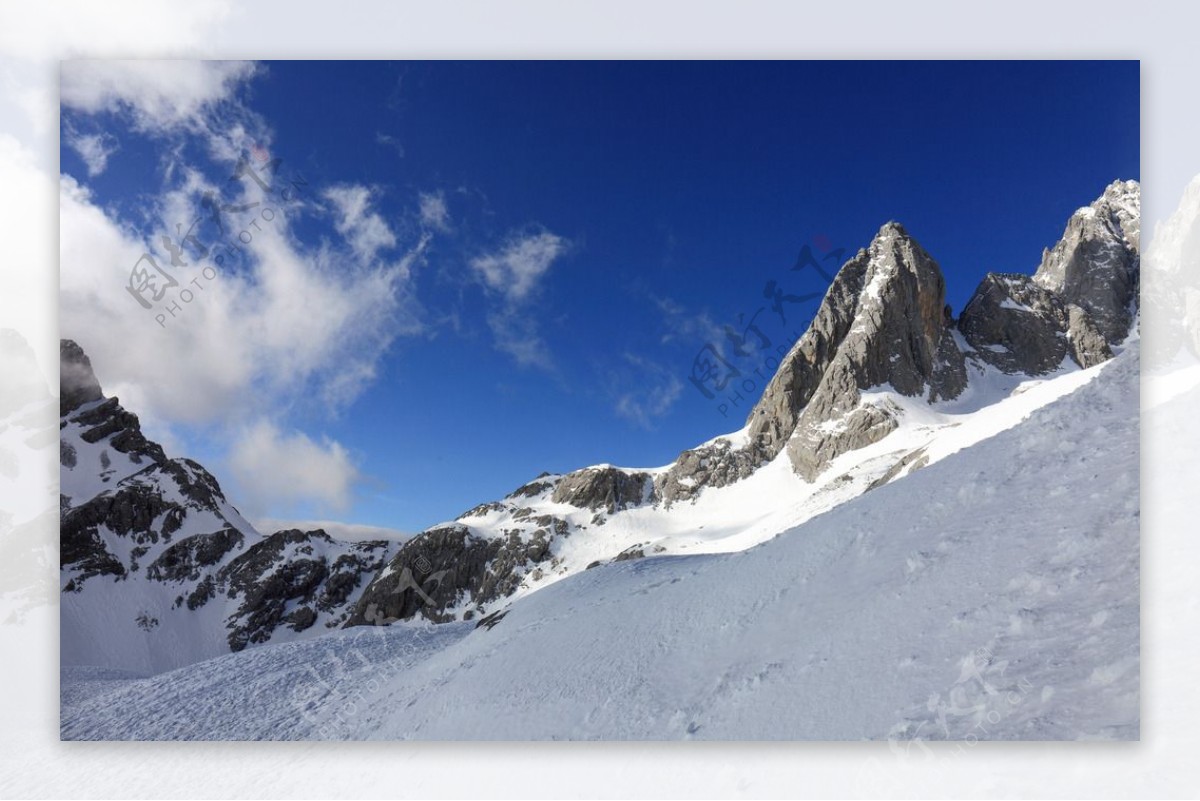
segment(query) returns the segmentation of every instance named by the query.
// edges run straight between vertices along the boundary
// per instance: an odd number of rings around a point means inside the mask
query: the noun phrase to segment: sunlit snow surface
[[[515,601],[492,629],[463,624],[353,628],[301,642],[259,647],[141,680],[82,668],[63,668],[62,737],[69,739],[421,738],[426,739],[890,739],[908,746],[932,739],[1133,739],[1139,734],[1138,359],[1135,346],[1102,367],[1028,385],[998,404],[983,381],[952,408],[911,406],[904,427],[869,449],[841,457],[855,464],[851,483],[872,481],[871,459],[922,445],[939,461],[838,505],[821,481],[782,510],[778,498],[802,485],[778,464],[687,509],[693,520],[670,531],[655,530],[655,510],[632,510],[628,530],[673,546],[663,555],[580,571]],[[821,480],[846,472],[836,463]],[[1193,389],[1168,402],[1193,400]]]

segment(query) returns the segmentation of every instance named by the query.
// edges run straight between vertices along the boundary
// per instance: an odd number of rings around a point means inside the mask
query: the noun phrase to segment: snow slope
[[[862,404],[888,404],[898,411],[899,427],[878,443],[840,455],[811,484],[796,474],[785,451],[746,478],[724,487],[707,487],[693,500],[669,504],[643,504],[597,517],[594,511],[552,501],[552,487],[521,501],[519,506],[466,514],[456,519],[480,537],[500,537],[545,514],[567,521],[573,534],[552,541],[553,567],[531,572],[513,595],[483,609],[490,613],[508,605],[511,601],[635,548],[649,555],[728,553],[750,548],[889,481],[936,461],[1018,424],[1033,411],[1079,388],[1105,369],[1105,363],[1083,371],[1066,359],[1055,373],[1037,377],[1009,374],[969,359],[970,384],[956,400],[931,403],[924,397],[909,398],[884,386],[863,395]],[[654,468],[618,468],[626,472],[659,475],[672,467],[668,465]],[[474,606],[467,601],[458,611],[459,616]]]
[[[1136,344],[1097,370],[1094,379],[1003,432],[945,454],[940,461],[818,515],[751,550],[725,554],[653,557],[598,566],[522,598],[486,626],[458,623],[429,627],[409,624],[351,629],[296,643],[264,646],[139,681],[64,669],[62,732],[64,739],[223,738],[620,739],[1136,739],[1139,735],[1138,361]]]

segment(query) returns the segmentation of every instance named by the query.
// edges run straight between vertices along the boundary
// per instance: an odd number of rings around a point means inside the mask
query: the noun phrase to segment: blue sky
[[[286,62],[144,66],[75,62],[63,70],[63,335],[80,339],[109,390],[120,395],[175,452],[198,459],[216,473],[234,502],[259,518],[331,518],[415,531],[506,493],[543,470],[564,471],[600,461],[637,466],[665,464],[687,447],[739,427],[754,399],[706,398],[689,380],[694,356],[710,341],[750,377],[755,364],[730,352],[721,327],[754,319],[773,350],[803,328],[819,300],[785,305],[785,323],[763,297],[767,281],[798,297],[824,291],[818,271],[791,269],[805,246],[831,272],[889,220],[900,220],[941,264],[956,314],[988,270],[1032,272],[1074,209],[1093,200],[1112,179],[1139,178],[1139,65],[1135,62],[418,62]],[[223,264],[208,290],[162,327],[123,288],[139,249],[165,259],[160,236],[200,214],[205,187],[231,206],[263,204],[229,215],[232,230],[275,201],[281,216],[257,233],[252,252]],[[231,176],[238,157],[280,179],[305,181],[287,204]],[[202,276],[202,257],[172,274]]]

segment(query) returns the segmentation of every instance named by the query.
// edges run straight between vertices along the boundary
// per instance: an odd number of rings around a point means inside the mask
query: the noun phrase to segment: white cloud
[[[332,203],[337,214],[335,228],[348,242],[360,261],[367,263],[372,262],[379,250],[393,247],[397,241],[394,233],[381,216],[371,209],[373,197],[370,189],[360,185],[342,185],[326,189],[323,196]]]
[[[510,238],[498,252],[480,255],[470,261],[470,266],[488,287],[501,293],[511,302],[519,302],[525,300],[537,286],[541,278],[550,268],[556,259],[565,253],[569,245],[567,240],[549,232],[540,232]]]
[[[107,166],[108,159],[117,150],[116,139],[110,135],[102,133],[85,135],[72,132],[68,132],[66,142],[80,157],[84,161],[89,177],[94,177],[103,173]]]
[[[448,208],[444,196],[440,191],[436,193],[421,193],[419,197],[419,213],[422,224],[428,228],[443,232],[449,230],[450,222]]]
[[[651,428],[655,420],[666,415],[682,394],[683,384],[674,373],[657,363],[632,354],[625,354],[625,360],[635,373],[631,382],[637,385],[635,389],[618,394],[615,399],[615,410],[618,415],[646,429]]]
[[[228,96],[237,84],[253,76],[259,68],[251,61],[205,61],[178,59],[174,60],[71,60],[62,62],[60,82],[61,101],[65,107],[88,113],[104,111],[130,111],[138,128],[168,130],[197,123],[207,108]]]
[[[156,253],[157,236],[146,242],[129,227],[109,217],[73,179],[63,175],[60,194],[61,266],[60,316],[62,336],[76,339],[88,351],[107,394],[120,394],[130,407],[170,422],[207,424],[243,420],[254,410],[308,403],[338,409],[351,402],[374,377],[377,364],[395,337],[420,332],[419,309],[409,293],[407,280],[410,261],[419,257],[422,242],[395,265],[360,265],[328,249],[307,253],[292,239],[285,208],[244,246],[244,258],[238,269],[216,268],[213,253],[205,261],[189,256],[189,266],[169,269],[181,285],[151,310],[142,309],[126,289],[131,270],[145,252]],[[163,201],[182,219],[193,219],[198,211],[177,194]],[[177,316],[155,320],[173,299],[178,304]],[[185,304],[178,293],[188,287],[193,299]],[[170,262],[160,254],[156,261],[166,269]]]
[[[234,92],[241,84],[262,73],[264,68],[247,61],[151,60],[110,60],[75,60],[63,62],[60,79],[62,108],[76,113],[93,114],[106,112],[127,114],[134,129],[181,142],[184,134],[201,137],[215,161],[233,165],[251,151],[270,147],[270,129],[261,117],[241,103]],[[179,146],[165,151],[167,176],[178,157]]]
[[[300,431],[285,433],[270,422],[259,420],[242,432],[237,438],[230,455],[230,466],[240,491],[250,509],[279,508],[316,503],[337,511],[346,509],[350,503],[354,486],[360,476],[344,446],[327,438],[318,443]]]
[[[477,256],[468,263],[476,277],[501,300],[499,307],[488,314],[487,318],[498,349],[511,355],[519,365],[549,369],[553,366],[549,350],[541,336],[537,318],[529,308],[530,302],[537,293],[541,280],[556,260],[569,250],[569,240],[549,232],[542,232],[513,236],[496,252]]]

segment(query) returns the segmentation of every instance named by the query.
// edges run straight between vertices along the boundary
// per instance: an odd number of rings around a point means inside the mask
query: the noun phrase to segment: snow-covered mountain
[[[409,540],[362,594],[349,624],[385,623],[420,615],[437,623],[493,613],[515,598],[598,564],[656,555],[722,552],[747,548],[866,492],[1013,425],[1034,410],[1088,381],[1087,369],[1108,359],[1134,328],[1140,267],[1139,184],[1120,180],[1070,218],[1061,241],[1045,253],[1035,275],[987,274],[956,322],[945,302],[945,283],[938,265],[899,223],[889,223],[839,271],[809,327],[781,363],[742,430],[687,451],[670,465],[642,470],[597,465],[565,475],[543,475],[496,502],[485,504]]]
[[[1137,739],[1139,732],[1138,352],[1135,344],[1110,361],[1077,374],[1080,388],[1031,412],[1028,418],[898,482],[889,483],[742,552],[622,561],[586,571],[515,602],[483,624],[359,626],[301,642],[251,649],[146,679],[93,669],[64,670],[62,735],[73,739],[889,739],[897,753],[922,758],[923,741],[943,739]],[[1196,391],[1175,402],[1195,405]]]
[[[1043,407],[1067,404],[1123,350],[1135,350],[1140,255],[1139,186],[1118,181],[1070,218],[1061,241],[1046,251],[1035,275],[988,274],[957,320],[945,304],[945,282],[937,263],[901,225],[890,222],[840,270],[807,331],[786,356],[741,430],[685,451],[670,465],[640,469],[598,465],[560,475],[541,475],[508,495],[402,541],[338,542],[321,531],[281,531],[264,538],[228,503],[214,478],[189,459],[171,459],[141,434],[137,418],[101,392],[86,356],[72,342],[63,343],[62,476],[63,665],[157,672],[250,646],[307,639],[340,627],[399,623],[397,637],[422,621],[442,624],[427,639],[445,644],[483,623],[487,632],[513,608],[549,615],[546,598],[574,599],[584,590],[610,597],[607,580],[690,569],[690,559],[650,560],[744,551],[788,533],[787,555],[834,509],[884,509],[906,493],[881,493],[879,489],[945,459],[965,460],[1006,429],[1034,430],[1026,419]],[[1021,482],[995,490],[1012,509],[1034,502],[1018,495],[1033,486]],[[938,562],[938,544],[920,545],[910,531],[917,567]],[[945,479],[941,504],[966,519]],[[1112,381],[1135,381],[1137,368],[1123,368]],[[982,529],[978,536],[1000,537],[998,530]],[[1045,514],[1073,515],[1066,506]],[[657,606],[645,614],[674,614]],[[566,578],[570,587],[547,592]],[[729,587],[708,589],[723,597]]]
[[[391,541],[338,542],[323,531],[283,530],[264,537],[226,499],[216,479],[193,460],[167,457],[162,448],[142,435],[138,418],[102,392],[87,356],[73,341],[61,343],[60,460],[61,651],[63,664],[89,664],[138,671],[166,670],[270,640],[281,642],[312,630],[324,631],[341,625],[370,576],[397,550]]]

